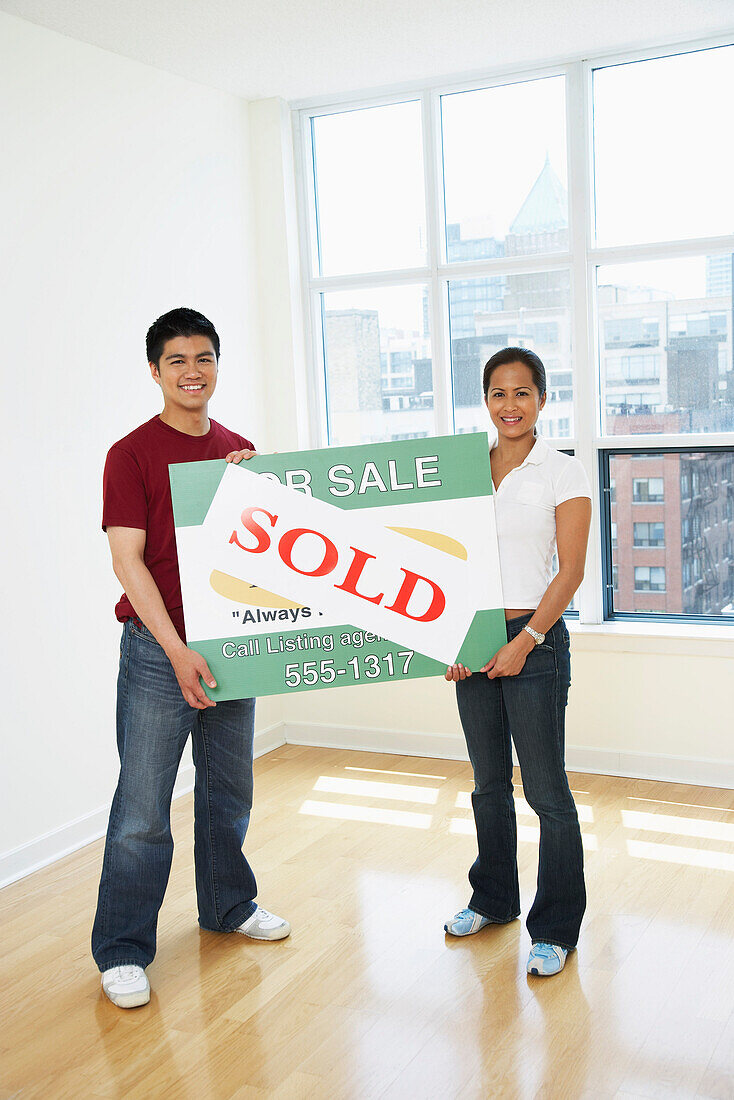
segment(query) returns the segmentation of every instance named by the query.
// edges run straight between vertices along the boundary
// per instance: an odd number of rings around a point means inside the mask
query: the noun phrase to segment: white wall
[[[0,254],[2,258],[3,472],[5,548],[2,567],[4,625],[0,855],[108,805],[117,774],[114,735],[115,686],[119,628],[112,611],[119,593],[100,523],[102,466],[109,445],[160,409],[159,391],[149,377],[144,350],[145,329],[158,314],[185,303],[213,317],[222,338],[221,377],[212,408],[215,417],[257,440],[264,435],[264,381],[258,362],[247,104],[237,99],[0,14],[0,103]],[[264,704],[258,725],[273,722],[273,703]]]

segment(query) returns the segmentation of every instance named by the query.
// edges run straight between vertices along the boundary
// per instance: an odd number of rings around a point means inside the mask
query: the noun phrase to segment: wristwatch
[[[536,646],[541,645],[545,640],[545,634],[537,632],[529,626],[526,625],[522,628],[531,635],[534,640]]]

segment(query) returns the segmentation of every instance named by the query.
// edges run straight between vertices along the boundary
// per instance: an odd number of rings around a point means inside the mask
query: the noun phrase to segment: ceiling
[[[528,66],[548,61],[600,55],[617,49],[691,40],[734,32],[734,0],[614,0],[527,0],[523,3],[487,0],[310,0],[123,0],[0,0],[0,10],[101,48],[248,99],[277,96],[293,101],[487,71],[506,66]]]

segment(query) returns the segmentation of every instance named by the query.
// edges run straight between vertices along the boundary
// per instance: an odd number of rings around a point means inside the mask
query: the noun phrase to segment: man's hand
[[[502,676],[516,676],[522,671],[528,655],[534,647],[534,641],[527,631],[521,631],[512,641],[501,647],[495,655],[480,671],[486,673],[489,678],[496,678]]]
[[[216,688],[216,682],[205,660],[201,655],[184,645],[169,658],[184,698],[189,705],[197,709],[204,709],[217,705],[207,695],[201,683],[200,678],[211,688]]]
[[[444,675],[446,680],[455,682],[466,679],[472,675],[472,672],[462,664],[456,664],[447,667]]]
[[[243,449],[243,450],[232,451],[225,456],[225,461],[237,464],[243,459],[247,460],[257,455],[258,452],[254,450]]]

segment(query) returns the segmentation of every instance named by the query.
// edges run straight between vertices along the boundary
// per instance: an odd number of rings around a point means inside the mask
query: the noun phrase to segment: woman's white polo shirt
[[[556,506],[576,497],[592,497],[586,473],[580,461],[553,448],[539,435],[532,449],[521,465],[509,471],[494,494],[495,511],[505,608],[537,608],[552,578],[552,566],[556,545]]]

